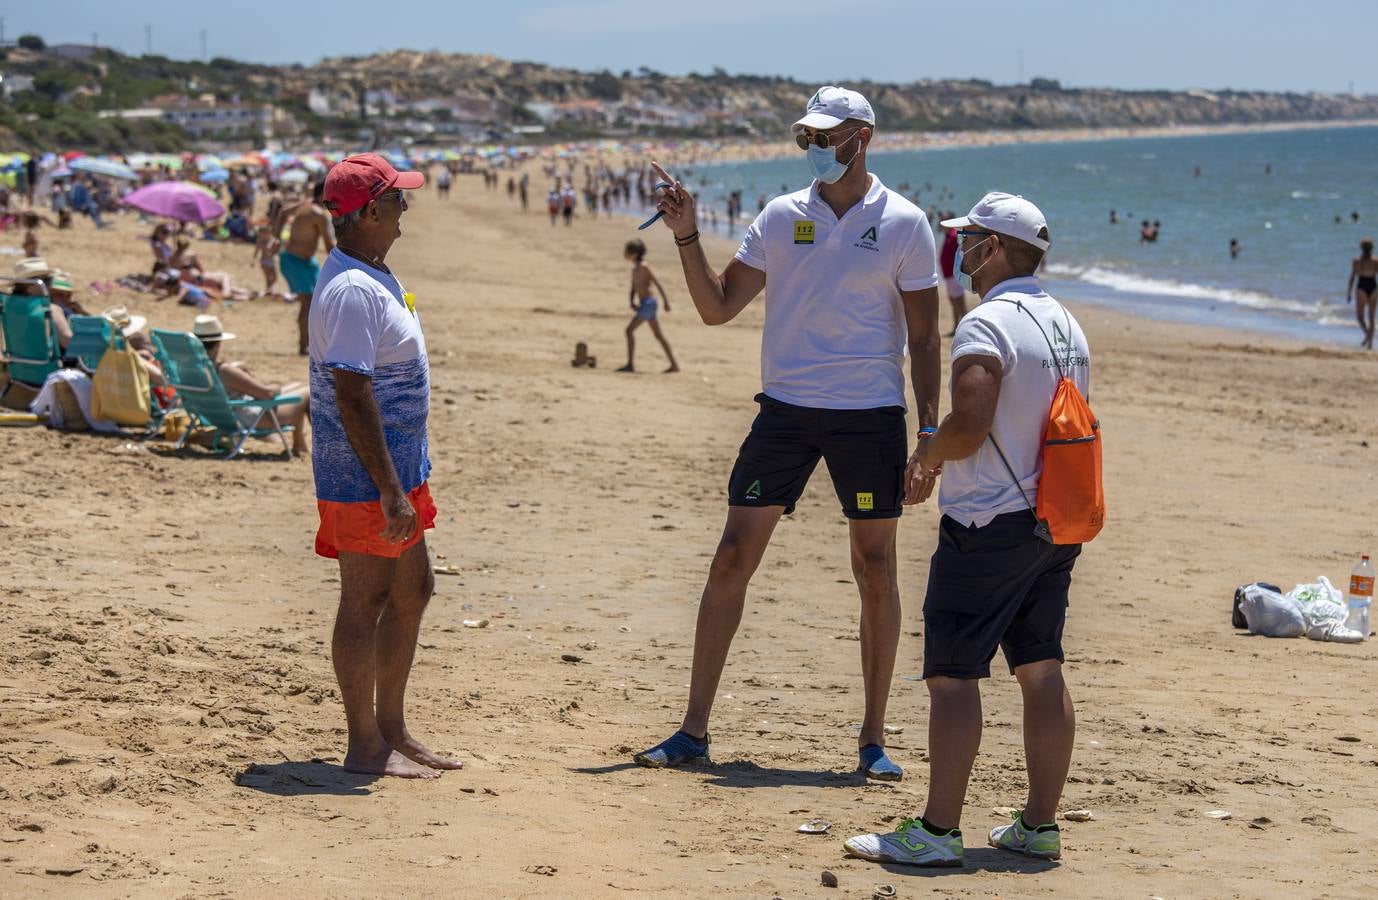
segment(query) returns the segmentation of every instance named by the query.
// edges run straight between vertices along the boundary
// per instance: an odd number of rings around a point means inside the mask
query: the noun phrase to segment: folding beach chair
[[[73,334],[63,355],[63,359],[78,361],[89,373],[94,373],[111,340],[113,325],[110,320],[102,316],[69,315],[68,320]],[[122,334],[116,334],[115,339],[115,349],[124,349],[125,340]]]
[[[8,366],[10,379],[36,390],[42,386],[48,375],[60,368],[60,352],[57,334],[52,322],[51,305],[44,286],[44,296],[22,296],[10,294],[0,294],[0,332],[3,336],[4,348],[0,357]],[[40,279],[24,283],[44,284]]]
[[[63,360],[69,364],[76,362],[90,374],[94,374],[104,354],[109,347],[113,331],[116,350],[124,350],[126,341],[123,334],[115,331],[111,320],[103,316],[91,316],[71,315],[68,319],[73,334],[63,355]],[[150,436],[160,429],[167,414],[177,407],[175,398],[165,406],[155,391],[150,402],[151,415],[145,436]]]
[[[215,432],[232,445],[224,458],[230,459],[237,455],[248,438],[264,438],[276,435],[282,440],[285,454],[290,456],[291,448],[286,435],[294,429],[279,422],[276,410],[281,405],[300,402],[301,397],[280,395],[267,400],[251,399],[233,400],[229,396],[201,341],[191,333],[154,329],[151,336],[167,382],[176,390],[192,421],[175,446],[180,449],[195,431]],[[258,407],[271,418],[272,427],[262,428],[241,421],[240,414],[250,407]]]

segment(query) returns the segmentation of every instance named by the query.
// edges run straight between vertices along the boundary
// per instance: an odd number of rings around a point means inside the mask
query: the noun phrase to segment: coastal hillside
[[[313,65],[273,66],[220,58],[200,62],[125,55],[111,49],[72,44],[49,46],[32,34],[0,52],[0,143],[7,149],[169,150],[274,139],[290,144],[337,140],[382,142],[406,139],[432,143],[560,140],[607,136],[774,136],[798,116],[802,101],[817,85],[783,77],[712,72],[673,76],[643,68],[633,71],[583,71],[481,55],[398,50],[365,57],[327,58]],[[974,80],[939,80],[898,84],[839,79],[869,95],[886,130],[928,131],[1243,124],[1378,118],[1378,96],[1249,92],[1229,90],[1137,91],[1066,87],[1046,78],[1009,86]]]
[[[629,125],[638,110],[682,110],[685,122],[701,117],[726,132],[745,124],[758,128],[778,129],[799,117],[802,99],[818,85],[781,77],[730,74],[723,71],[674,77],[649,70],[586,72],[478,55],[398,51],[366,57],[326,59],[299,74],[307,79],[327,73],[339,81],[364,83],[373,91],[389,90],[400,95],[452,91],[483,94],[511,111],[553,104],[573,120],[577,109],[607,109],[615,127],[618,110]],[[839,78],[835,80],[867,93],[883,123],[895,130],[975,130],[1037,128],[1160,126],[1178,124],[1242,124],[1286,121],[1359,119],[1378,116],[1378,96],[1272,93],[1224,90],[1166,91],[1126,91],[1092,88],[1064,88],[1056,81],[1037,78],[1023,85],[1000,85],[974,80],[921,81],[897,84]]]

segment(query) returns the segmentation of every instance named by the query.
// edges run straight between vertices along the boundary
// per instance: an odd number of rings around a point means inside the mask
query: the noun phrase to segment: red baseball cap
[[[322,200],[324,206],[336,217],[347,215],[363,207],[390,189],[398,188],[408,190],[420,188],[424,182],[424,175],[419,172],[399,172],[383,157],[374,153],[366,153],[345,158],[330,169],[325,179]]]

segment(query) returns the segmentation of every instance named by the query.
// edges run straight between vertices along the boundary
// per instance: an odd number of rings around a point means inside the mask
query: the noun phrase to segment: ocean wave
[[[1319,304],[1281,298],[1255,291],[1218,287],[1151,277],[1094,266],[1077,266],[1050,262],[1046,267],[1047,274],[1062,277],[1068,277],[1121,292],[1155,295],[1208,301],[1315,318],[1322,314],[1326,308]]]
[[[1318,194],[1302,190],[1295,190],[1290,193],[1290,197],[1297,200],[1312,199],[1334,200],[1341,199],[1342,195],[1338,193],[1329,192]]]

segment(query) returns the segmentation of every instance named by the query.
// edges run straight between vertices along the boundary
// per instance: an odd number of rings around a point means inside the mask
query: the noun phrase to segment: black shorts
[[[907,460],[907,435],[904,408],[898,406],[856,410],[817,409],[794,406],[757,394],[760,410],[740,450],[729,481],[729,505],[741,507],[784,506],[786,515],[792,512],[820,458],[825,459],[844,515],[852,519],[896,518],[902,514],[903,474]]]
[[[938,546],[932,558],[924,607],[924,677],[988,678],[991,659],[999,646],[1012,672],[1018,666],[1052,659],[1063,660],[1062,639],[1071,573],[1081,545],[1054,545],[1034,535],[1036,520],[1031,510],[999,515],[984,527],[967,527],[944,515],[940,523]]]

